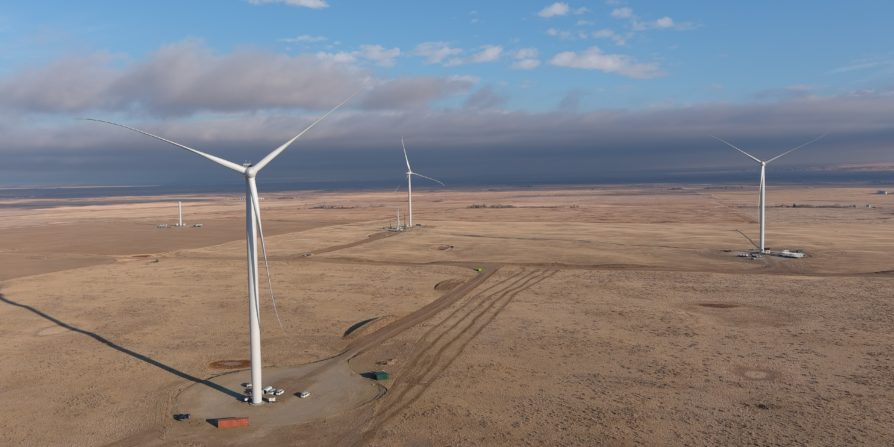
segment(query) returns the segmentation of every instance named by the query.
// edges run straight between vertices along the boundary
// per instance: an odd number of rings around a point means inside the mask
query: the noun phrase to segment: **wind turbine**
[[[247,163],[240,165],[215,156],[129,126],[99,119],[85,118],[89,120],[121,127],[162,141],[184,149],[240,174],[244,177],[246,185],[246,233],[250,342],[251,382],[252,386],[251,401],[253,405],[263,404],[263,393],[259,311],[258,264],[257,238],[260,232],[261,241],[267,274],[268,286],[270,286],[269,266],[267,263],[266,246],[263,236],[256,180],[257,174],[296,140],[348,101],[349,97],[313,122],[294,137],[274,150],[254,165]]]
[[[408,208],[407,227],[411,229],[414,228],[413,224],[412,191],[412,176],[417,176],[440,184],[443,186],[447,186],[439,180],[413,172],[408,158],[404,142],[404,138],[402,136],[401,141],[407,168],[406,174],[408,183]]]
[[[770,163],[792,152],[815,142],[826,136],[826,134],[822,134],[814,139],[788,150],[767,160],[761,160],[748,153],[729,142],[718,137],[712,135],[712,137],[724,143],[758,163],[761,167],[760,172],[759,195],[759,249],[762,254],[765,250],[765,176],[766,166]]]

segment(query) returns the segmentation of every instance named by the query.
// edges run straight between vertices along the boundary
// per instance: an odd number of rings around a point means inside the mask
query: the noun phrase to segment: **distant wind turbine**
[[[447,186],[439,180],[420,174],[413,172],[408,158],[406,148],[404,143],[404,139],[402,136],[401,141],[407,168],[406,174],[408,183],[408,205],[407,228],[414,228],[413,219],[412,196],[412,176],[417,176],[440,184],[443,186]]]
[[[98,119],[86,118],[86,120],[109,124],[131,130],[176,146],[200,156],[240,174],[244,177],[246,184],[246,231],[248,287],[251,372],[251,382],[252,386],[251,403],[255,405],[263,403],[262,367],[260,337],[258,273],[258,259],[257,240],[259,232],[264,255],[265,267],[267,274],[268,286],[271,286],[267,256],[261,221],[258,194],[255,179],[258,173],[295,141],[353,97],[353,94],[316,120],[294,137],[274,150],[254,165],[247,163],[240,165],[132,127]]]
[[[765,177],[766,165],[796,150],[800,149],[821,139],[827,135],[822,134],[812,140],[790,149],[765,161],[757,158],[725,140],[712,135],[712,137],[720,141],[748,157],[761,165],[760,173],[759,196],[759,249],[762,254],[765,250]]]

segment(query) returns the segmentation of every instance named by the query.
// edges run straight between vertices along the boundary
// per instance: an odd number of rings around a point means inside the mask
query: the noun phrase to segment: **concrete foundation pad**
[[[186,424],[174,423],[174,433],[182,429],[213,430],[212,422],[218,418],[233,417],[249,417],[251,426],[244,430],[267,430],[277,427],[301,425],[334,416],[376,400],[385,393],[386,388],[353,372],[344,359],[337,357],[316,363],[294,367],[279,368],[273,367],[264,369],[264,384],[285,390],[285,394],[276,397],[276,402],[253,405],[240,401],[243,394],[242,383],[250,382],[250,370],[242,370],[218,376],[205,383],[193,384],[180,393],[173,407],[173,413],[190,413],[190,422]],[[302,399],[296,395],[302,391],[310,391],[310,396]]]

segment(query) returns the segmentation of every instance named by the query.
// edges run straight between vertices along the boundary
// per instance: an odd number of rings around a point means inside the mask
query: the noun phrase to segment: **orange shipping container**
[[[220,418],[216,420],[216,424],[217,428],[229,428],[244,427],[249,425],[249,417],[229,417],[227,418]]]

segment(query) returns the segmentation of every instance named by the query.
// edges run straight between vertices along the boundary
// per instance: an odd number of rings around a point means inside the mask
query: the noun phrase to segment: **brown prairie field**
[[[243,201],[237,196],[98,198],[76,204],[0,201],[0,446],[175,445],[513,446],[569,445],[892,445],[894,436],[894,196],[879,196],[869,187],[777,187],[768,189],[767,246],[806,251],[805,259],[736,257],[751,248],[757,232],[756,187],[602,187],[419,191],[414,196],[414,221],[423,225],[401,234],[384,231],[406,196],[389,192],[306,192],[263,194],[261,206],[280,327],[262,275],[261,318],[265,378],[288,391],[278,402],[254,408],[236,401],[240,382],[247,381],[248,335]],[[250,427],[218,430],[209,421],[227,416],[249,416]],[[203,228],[158,229],[176,219],[176,200],[186,200],[185,220]],[[392,376],[378,383],[359,374],[383,368]],[[190,412],[188,421],[174,421],[174,413]],[[312,393],[306,400],[292,395],[302,389]]]

